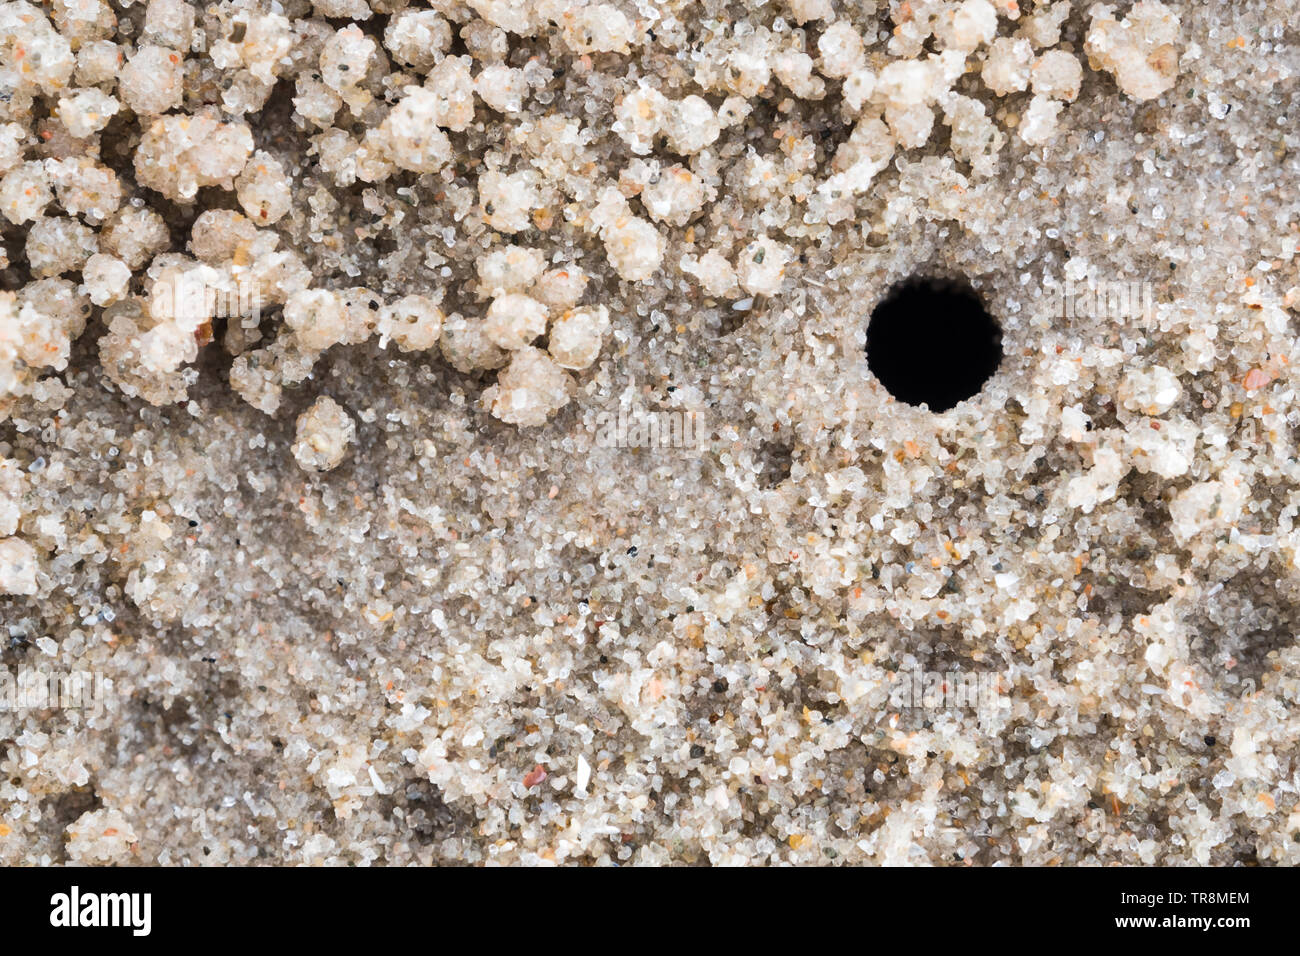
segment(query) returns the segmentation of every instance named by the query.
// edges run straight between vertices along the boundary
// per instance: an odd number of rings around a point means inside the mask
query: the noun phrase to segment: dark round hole
[[[976,292],[967,283],[945,279],[918,277],[906,280],[890,290],[872,313],[867,335],[868,367],[894,397],[913,406],[927,405],[931,411],[944,411],[975,395],[996,370],[1002,357],[1001,332]]]

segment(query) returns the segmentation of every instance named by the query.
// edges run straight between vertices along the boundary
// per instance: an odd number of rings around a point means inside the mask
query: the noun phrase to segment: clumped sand
[[[89,672],[103,684],[98,707],[0,707],[0,862],[7,863],[1300,863],[1300,588],[1294,347],[1300,298],[1296,30],[1288,4],[954,0],[699,2],[540,0],[231,0],[200,6],[178,0],[0,3],[0,679]],[[864,347],[871,308],[897,283],[919,274],[968,280],[1001,325],[1004,360],[979,395],[940,415],[895,401],[868,370]],[[899,689],[929,674],[975,676],[991,697],[900,701]],[[652,435],[608,426],[629,411],[667,423]]]

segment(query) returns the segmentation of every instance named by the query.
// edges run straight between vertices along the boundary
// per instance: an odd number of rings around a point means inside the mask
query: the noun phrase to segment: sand
[[[1296,30],[1288,4],[774,0],[765,3],[354,0],[114,3],[0,5],[0,206],[5,244],[0,302],[0,864],[1293,864],[1300,862],[1297,416],[1293,353],[1300,296]],[[1001,327],[1003,362],[980,392],[941,414],[895,400],[867,367],[866,324],[891,287],[921,275],[968,282]]]

